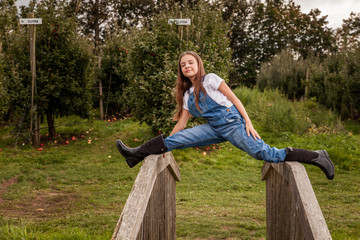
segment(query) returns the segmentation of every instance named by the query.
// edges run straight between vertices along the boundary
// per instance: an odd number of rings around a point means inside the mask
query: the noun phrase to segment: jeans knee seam
[[[207,141],[213,139],[220,139],[218,138],[209,138],[199,141],[193,142],[190,144],[194,144]],[[176,149],[187,145],[189,144],[183,144],[179,145],[177,145],[173,148]]]

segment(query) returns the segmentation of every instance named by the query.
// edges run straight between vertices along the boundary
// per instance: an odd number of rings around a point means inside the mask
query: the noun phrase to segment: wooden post
[[[305,86],[304,101],[305,101],[307,100],[308,90],[309,74],[309,67],[307,67],[306,74]]]
[[[106,121],[108,118],[108,107],[110,96],[111,91],[110,93],[111,86],[112,74],[110,73],[109,81],[108,90],[107,100],[106,104],[105,113]]]
[[[99,95],[100,101],[99,99],[100,103],[99,101],[100,107],[100,120],[104,120],[104,116],[103,103],[103,91],[102,80],[103,79],[99,78]],[[101,56],[99,56],[98,59],[98,68],[100,72],[101,69]]]
[[[182,25],[178,25],[178,34],[180,38],[180,41],[182,41],[183,37],[183,26]],[[182,12],[180,11],[178,15],[179,17],[177,18],[181,19],[182,17]]]
[[[332,239],[325,220],[312,187],[304,166],[297,162],[284,162],[282,163],[265,163],[262,170],[262,179],[266,181],[266,201],[267,235],[267,239],[272,240],[283,239],[296,240],[300,239],[309,240],[328,240]]]
[[[112,240],[157,240],[161,239],[172,240],[176,240],[176,193],[176,181],[180,181],[180,172],[171,152],[166,153],[165,159],[162,155],[150,155],[145,159],[136,179],[131,192],[127,200],[113,234]]]
[[[32,143],[35,147],[39,147],[40,143],[40,135],[39,130],[40,126],[39,117],[37,109],[37,105],[34,101],[34,97],[37,93],[36,82],[36,52],[35,48],[36,38],[36,26],[35,24],[31,24],[30,26],[29,24],[30,50],[30,64],[32,79],[32,89],[31,104],[30,129],[30,133],[32,137]],[[29,17],[29,18],[33,18],[35,14],[31,13],[30,12]],[[34,130],[33,128],[34,125]]]

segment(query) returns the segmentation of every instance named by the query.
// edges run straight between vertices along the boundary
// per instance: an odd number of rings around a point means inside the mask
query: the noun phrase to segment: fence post
[[[265,163],[262,170],[262,180],[266,180],[266,204],[267,226],[267,239],[286,239],[290,240],[295,239],[302,239],[309,240],[314,239],[319,239],[323,240],[332,239],[325,220],[312,187],[304,166],[297,162],[284,162],[282,163]]]
[[[169,152],[165,154],[165,158],[161,155],[151,155],[145,158],[123,210],[115,229],[112,238],[114,240],[131,240],[135,239],[154,240],[166,239],[167,240],[176,239],[176,181],[180,181],[180,172],[172,154]]]

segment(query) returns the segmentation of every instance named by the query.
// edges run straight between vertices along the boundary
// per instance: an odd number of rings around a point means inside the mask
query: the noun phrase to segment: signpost
[[[30,45],[30,63],[32,78],[32,94],[31,99],[30,122],[30,132],[32,139],[32,143],[35,147],[39,147],[40,143],[40,132],[39,134],[40,127],[40,123],[39,116],[37,110],[37,105],[34,101],[34,96],[37,92],[36,87],[36,61],[35,52],[36,30],[36,25],[41,24],[42,24],[42,19],[40,18],[34,18],[34,14],[30,13],[28,18],[21,18],[20,20],[20,24],[25,25],[29,25]],[[33,131],[33,120],[35,125]]]
[[[168,22],[170,24],[175,23],[177,25],[191,25],[191,19],[169,19]]]
[[[21,18],[20,20],[20,24],[23,25],[33,25],[42,24],[42,19],[40,18]]]
[[[182,15],[181,11],[178,15],[179,18],[177,19],[170,19],[168,20],[168,24],[170,24],[170,25],[174,23],[174,24],[178,26],[178,33],[181,41],[183,37],[183,26],[191,25],[191,19],[182,19]],[[188,39],[188,36],[187,37]]]

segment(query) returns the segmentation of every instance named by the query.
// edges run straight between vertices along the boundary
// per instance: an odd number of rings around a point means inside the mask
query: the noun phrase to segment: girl
[[[329,180],[334,179],[334,166],[330,159],[326,150],[315,151],[311,151],[289,147],[285,149],[272,148],[263,141],[253,126],[244,106],[228,86],[225,81],[215,74],[211,73],[206,75],[201,58],[195,52],[187,51],[180,55],[178,66],[178,73],[176,89],[177,112],[173,118],[178,121],[168,138],[162,135],[156,137],[136,148],[129,148],[123,144],[121,140],[117,140],[116,144],[120,152],[125,158],[129,166],[133,167],[150,154],[159,154],[176,149],[207,145],[229,141],[238,148],[246,152],[254,158],[260,160],[275,163],[286,161],[296,161],[315,165],[321,168]],[[206,118],[208,123],[188,129],[184,129],[190,116]]]

